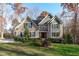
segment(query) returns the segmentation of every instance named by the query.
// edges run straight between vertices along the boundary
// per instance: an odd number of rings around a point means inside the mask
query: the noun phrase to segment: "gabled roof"
[[[60,20],[61,19],[56,16],[55,17],[55,19],[59,24],[64,23]]]
[[[32,20],[38,27],[38,23],[42,20]]]
[[[47,22],[48,21],[50,21],[50,17],[48,15],[37,25],[41,25]]]
[[[30,23],[31,21],[35,27],[37,27],[35,23],[28,17],[26,18],[22,21],[21,22],[20,24],[15,27],[16,30],[18,28],[25,23],[27,19]]]
[[[33,21],[38,27],[39,24],[46,16],[42,16],[42,15],[36,18],[38,19],[34,20]],[[49,16],[49,18],[50,18],[54,17],[49,13],[47,16]]]
[[[34,23],[38,26],[38,25],[42,20],[42,19],[46,17],[43,16],[39,16],[39,18],[38,16],[36,20],[33,20]]]
[[[20,24],[15,27],[15,29],[20,27],[24,22],[25,24],[26,19],[27,20],[30,22],[32,22],[35,27],[38,28],[37,26],[40,25],[42,25],[46,23],[46,22],[50,22],[49,23],[53,20],[56,20],[59,24],[64,23],[56,16],[52,16],[48,15],[45,17],[40,18],[42,19],[32,20],[28,17],[23,20]]]
[[[60,24],[63,23],[60,19],[61,18],[56,17],[58,16],[54,16],[50,17],[49,15],[47,16],[41,21],[40,21],[38,25],[42,25],[46,23],[47,22],[52,22],[50,21],[54,20]]]

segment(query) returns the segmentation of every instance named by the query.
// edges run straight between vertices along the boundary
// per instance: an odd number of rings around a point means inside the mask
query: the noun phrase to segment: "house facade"
[[[63,36],[63,22],[56,16],[52,16],[51,18],[48,14],[47,16],[43,18],[43,19],[39,21],[40,20],[33,20],[26,18],[18,25],[16,26],[14,30],[14,34],[18,36],[22,35],[24,32],[24,26],[27,26],[30,33],[30,38],[48,38],[61,39]]]

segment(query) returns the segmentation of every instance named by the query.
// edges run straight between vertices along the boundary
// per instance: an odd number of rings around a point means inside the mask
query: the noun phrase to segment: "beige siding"
[[[14,30],[14,33],[15,31],[17,36],[18,34],[19,36],[20,32],[24,32],[24,23],[30,23],[26,20],[25,22],[21,23],[19,27]],[[34,25],[33,24],[32,28],[28,28],[29,30],[29,32],[36,32],[35,35],[36,33],[35,37],[38,37],[38,31],[36,31],[36,29]]]
[[[15,31],[17,36],[18,34],[19,36],[19,33],[24,31],[23,25],[22,24],[19,28],[15,29],[14,33]]]
[[[16,32],[16,35],[19,35],[20,32],[24,32],[24,23],[29,23],[29,21],[28,20],[24,20],[16,30],[13,31]],[[52,36],[52,24],[57,24],[57,23],[54,19],[48,27],[48,30],[47,35],[49,39],[49,37],[53,38],[55,38],[53,37]],[[35,37],[30,37],[33,38],[39,38],[39,29],[38,31],[34,25],[32,25],[32,28],[28,28],[29,30],[29,32],[35,32]],[[59,37],[55,37],[56,38],[62,38],[63,36],[63,24],[59,24],[60,28],[59,29],[60,34]]]
[[[29,32],[35,32],[36,30],[36,29],[33,25],[32,28],[29,28]]]
[[[50,34],[51,38],[62,38],[63,36],[63,24],[59,24],[60,27],[57,32],[61,32],[60,33],[58,37],[52,37],[52,33],[53,29],[52,28],[52,24],[56,24],[58,23],[54,20],[52,20],[52,22],[50,26]]]

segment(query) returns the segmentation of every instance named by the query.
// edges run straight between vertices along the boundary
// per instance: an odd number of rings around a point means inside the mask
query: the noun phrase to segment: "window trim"
[[[30,32],[30,37],[35,37],[35,32]]]
[[[60,32],[52,32],[52,37],[59,37],[60,36]]]
[[[60,27],[60,25],[58,24],[52,24],[52,28],[57,29],[61,28]]]

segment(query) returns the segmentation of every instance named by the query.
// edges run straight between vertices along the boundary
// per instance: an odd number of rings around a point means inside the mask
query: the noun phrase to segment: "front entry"
[[[40,38],[47,38],[47,32],[40,32]]]

